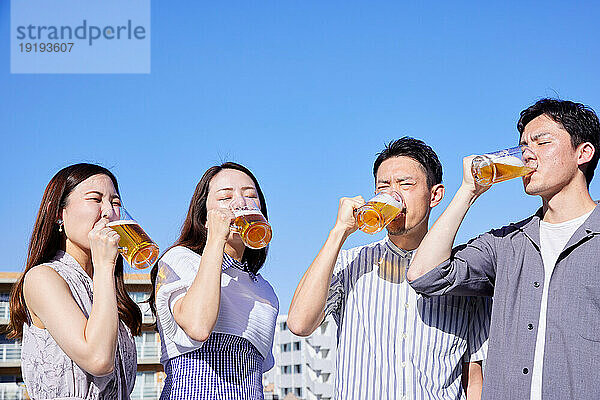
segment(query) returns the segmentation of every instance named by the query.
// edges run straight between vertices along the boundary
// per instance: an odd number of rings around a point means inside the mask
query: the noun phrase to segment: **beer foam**
[[[107,226],[109,227],[119,225],[139,225],[136,221],[132,220],[119,220],[117,221],[113,221],[108,223]]]
[[[249,215],[256,215],[261,214],[259,210],[253,209],[234,209],[232,211],[236,217],[240,216]]]
[[[523,167],[524,163],[522,159],[518,157],[510,155],[506,155],[495,159],[493,161],[494,163],[501,164],[509,165],[519,167]]]

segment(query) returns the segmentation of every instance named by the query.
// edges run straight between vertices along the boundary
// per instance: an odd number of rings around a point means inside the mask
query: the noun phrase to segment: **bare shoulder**
[[[26,298],[35,297],[42,294],[45,298],[50,292],[69,290],[67,284],[61,276],[52,268],[46,265],[42,264],[34,267],[27,271],[24,279],[23,288],[24,294]]]

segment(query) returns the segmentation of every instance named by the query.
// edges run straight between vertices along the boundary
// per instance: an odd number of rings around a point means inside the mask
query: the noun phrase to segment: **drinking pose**
[[[258,272],[265,262],[267,249],[263,233],[271,229],[266,222],[267,210],[265,199],[257,180],[248,169],[238,164],[229,162],[208,169],[198,183],[179,237],[175,243],[159,260],[151,272],[154,291],[150,301],[157,318],[157,323],[162,345],[161,361],[167,374],[161,399],[229,399],[250,400],[263,399],[262,374],[273,366],[272,345],[278,308],[278,300],[271,286]],[[240,230],[241,223],[234,223],[239,209],[247,209],[250,223],[260,222],[259,232],[254,232],[245,237],[252,247],[247,246],[240,234],[253,229],[250,225]],[[264,218],[253,218],[259,214]]]
[[[119,235],[107,226],[109,222],[117,220],[121,202],[117,181],[113,174],[105,168],[91,164],[75,164],[61,170],[51,180],[45,190],[31,237],[25,271],[11,291],[9,337],[22,339],[21,369],[31,399],[48,399],[127,400],[134,386],[137,367],[135,342],[131,336],[141,333],[142,317],[139,307],[126,293],[123,278],[123,261],[118,252]]]
[[[338,326],[337,336],[338,342],[335,399],[378,399],[478,399],[481,392],[482,377],[481,362],[484,358],[489,318],[490,300],[485,298],[448,296],[427,298],[417,295],[404,278],[413,253],[427,232],[430,212],[443,199],[442,168],[435,152],[420,140],[404,137],[388,145],[379,155],[374,164],[375,190],[382,201],[390,202],[393,219],[379,218],[377,208],[370,208],[362,214],[373,213],[362,220],[378,220],[387,222],[387,236],[382,240],[348,250],[340,250],[347,237],[359,228],[356,210],[365,210],[361,196],[340,199],[337,219],[325,243],[298,285],[289,310],[288,328],[297,335],[306,336],[312,333],[328,314],[333,316]]]
[[[485,400],[600,399],[600,384],[595,366],[600,355],[600,213],[588,190],[599,158],[600,124],[593,110],[579,103],[544,98],[521,112],[517,126],[521,145],[527,148],[523,153],[525,164],[534,171],[522,177],[525,193],[541,197],[542,207],[531,217],[488,232],[452,250],[454,238],[463,218],[473,202],[489,187],[477,184],[471,173],[471,157],[465,158],[462,184],[452,201],[423,240],[412,262],[408,277],[416,291],[429,295],[451,294],[462,295],[494,295],[489,352],[485,375],[484,396]]]

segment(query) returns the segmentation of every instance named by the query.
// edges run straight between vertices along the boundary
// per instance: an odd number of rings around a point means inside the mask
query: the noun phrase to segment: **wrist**
[[[475,190],[475,188],[471,187],[468,185],[462,184],[456,193],[456,197],[470,206],[479,196],[479,195]]]
[[[330,231],[329,238],[338,241],[344,242],[350,234],[350,233],[345,227],[341,227],[336,224],[332,230]]]

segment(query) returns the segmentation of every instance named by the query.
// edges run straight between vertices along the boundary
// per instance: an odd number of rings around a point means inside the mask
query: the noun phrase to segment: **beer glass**
[[[366,233],[374,234],[380,231],[405,209],[405,204],[401,195],[395,191],[388,191],[379,193],[362,206],[355,210],[355,217],[357,221],[359,229]]]
[[[523,153],[526,147],[524,145],[478,156],[472,160],[471,171],[476,183],[482,186],[487,186],[514,178],[524,176],[535,170],[526,166],[523,157]]]
[[[106,225],[118,233],[120,237],[119,244],[119,251],[130,265],[135,268],[140,269],[151,267],[157,260],[159,253],[159,248],[135,220],[131,216],[124,207],[119,207],[119,220],[110,222]]]
[[[266,219],[262,214],[259,207],[253,199],[245,199],[245,201],[233,201],[230,205],[230,209],[234,214],[235,218],[231,226],[231,230],[239,234],[247,247],[254,249],[258,249],[266,247],[272,238],[272,230]]]

